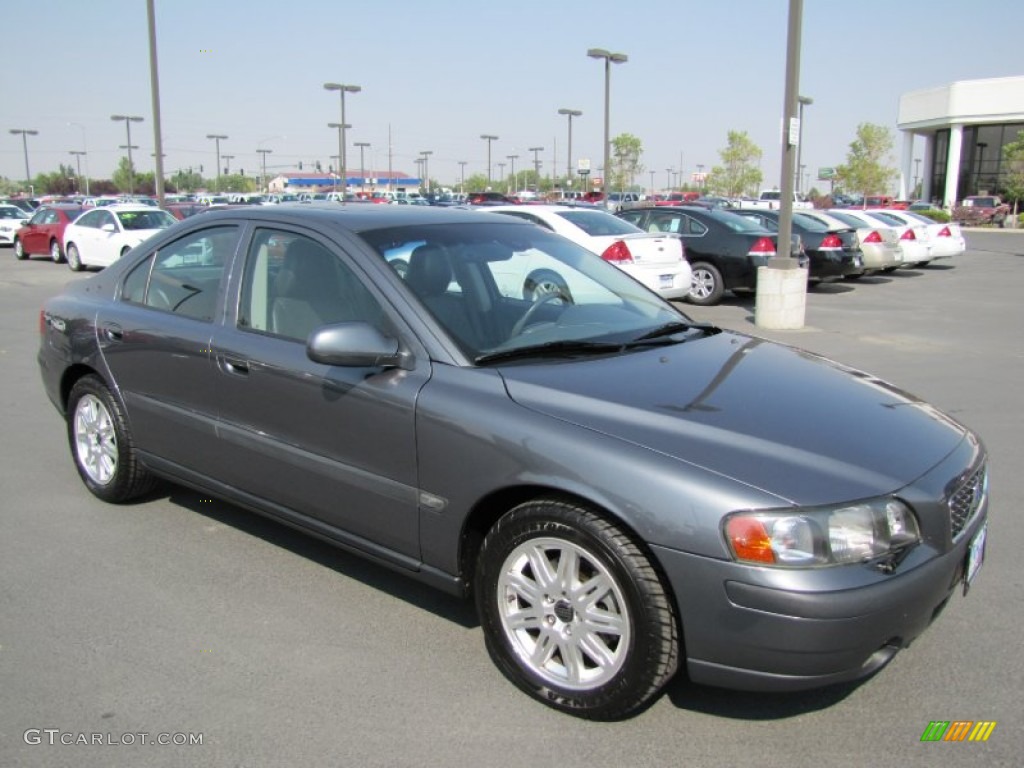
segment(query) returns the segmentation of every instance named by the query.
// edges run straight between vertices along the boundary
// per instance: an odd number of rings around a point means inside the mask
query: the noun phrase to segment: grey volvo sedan
[[[873,377],[799,350],[694,322],[611,264],[535,224],[474,211],[405,206],[256,207],[203,213],[159,233],[98,274],[72,284],[42,307],[39,361],[46,392],[65,420],[72,459],[87,489],[114,504],[151,491],[159,479],[184,484],[281,521],[449,592],[474,597],[488,650],[500,670],[520,688],[554,708],[593,719],[624,718],[649,702],[681,666],[693,682],[750,690],[792,690],[863,678],[882,667],[932,622],[955,592],[967,589],[983,561],[988,507],[987,455],[977,436],[939,410]],[[561,290],[523,295],[536,273],[556,274]]]

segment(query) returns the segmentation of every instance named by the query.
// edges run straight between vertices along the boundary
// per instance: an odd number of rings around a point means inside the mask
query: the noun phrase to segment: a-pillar
[[[946,167],[946,181],[943,202],[943,206],[950,209],[955,206],[958,198],[958,183],[960,171],[960,164],[963,136],[963,124],[952,124],[950,133]]]

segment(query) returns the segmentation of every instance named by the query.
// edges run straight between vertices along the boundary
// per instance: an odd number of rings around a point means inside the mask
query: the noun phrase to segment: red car
[[[49,255],[54,262],[61,263],[65,260],[62,243],[65,227],[85,210],[80,204],[47,204],[39,207],[24,226],[16,232],[14,242],[14,254],[17,259],[22,260],[36,254]]]

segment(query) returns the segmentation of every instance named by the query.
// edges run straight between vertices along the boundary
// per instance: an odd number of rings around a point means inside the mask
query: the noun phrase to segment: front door
[[[242,491],[277,504],[292,521],[371,552],[419,558],[417,471],[414,416],[417,394],[430,376],[430,363],[423,354],[416,355],[413,370],[330,366],[311,361],[304,345],[313,328],[333,323],[366,321],[390,337],[400,334],[393,318],[339,246],[304,232],[282,228],[257,228],[247,249],[245,269],[240,282],[237,317],[218,330],[213,341],[217,377],[216,392],[224,448],[215,475]]]

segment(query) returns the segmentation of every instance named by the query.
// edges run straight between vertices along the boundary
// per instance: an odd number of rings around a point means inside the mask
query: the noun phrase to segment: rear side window
[[[220,226],[193,232],[165,246],[145,259],[129,273],[122,286],[121,300],[207,322],[213,321],[220,285],[226,268],[237,246],[239,235],[238,226]]]

